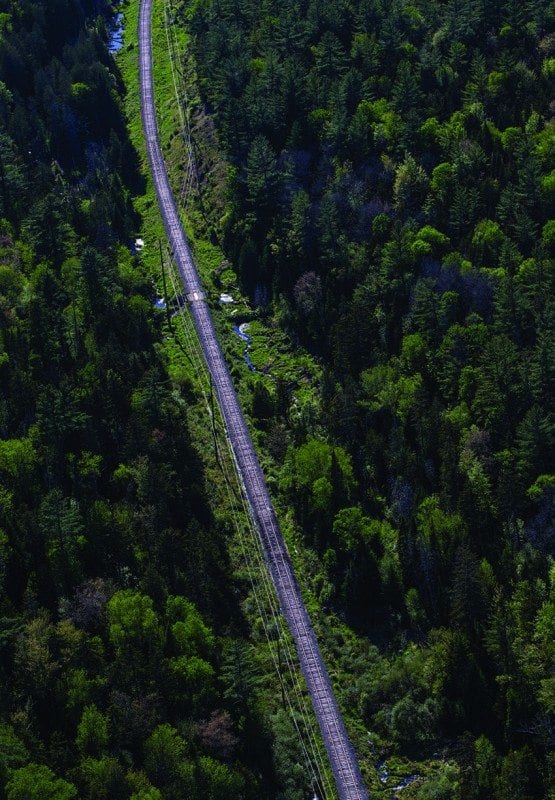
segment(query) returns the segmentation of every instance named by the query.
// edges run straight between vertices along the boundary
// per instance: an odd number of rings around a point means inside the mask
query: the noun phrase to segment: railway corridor
[[[347,735],[313,629],[300,592],[251,438],[219,344],[204,293],[180,219],[169,181],[158,138],[152,69],[151,20],[152,0],[141,0],[139,27],[141,112],[150,166],[158,201],[173,254],[190,306],[192,317],[225,423],[228,436],[257,529],[262,542],[267,565],[284,615],[296,646],[301,670],[305,679],[333,773],[340,800],[367,800],[368,795],[363,783],[356,757]]]

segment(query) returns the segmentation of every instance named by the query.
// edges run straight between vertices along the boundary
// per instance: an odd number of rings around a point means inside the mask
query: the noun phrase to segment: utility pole
[[[167,318],[168,324],[170,331],[172,331],[172,324],[169,306],[169,301],[167,289],[164,258],[163,255],[161,240],[158,240],[159,249],[160,257],[162,278],[164,297]]]
[[[280,683],[282,698],[283,708],[287,713],[287,707],[286,703],[285,690],[283,679],[282,667],[281,654],[281,634],[279,632],[277,642],[278,666],[278,672]]]
[[[209,372],[210,392],[210,414],[212,426],[212,431],[215,451],[215,455],[218,466],[222,469],[222,465],[220,461],[218,449],[216,428],[215,419],[215,407],[214,398],[213,383],[211,374]]]

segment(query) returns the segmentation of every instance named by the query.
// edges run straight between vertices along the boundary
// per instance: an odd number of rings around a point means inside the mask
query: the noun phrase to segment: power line
[[[274,590],[269,580],[260,542],[235,470],[235,480],[230,476],[226,453],[219,452],[216,457],[223,474],[235,528],[238,533],[244,560],[258,612],[262,622],[272,660],[281,679],[279,656],[272,647],[271,622],[278,633],[277,648],[283,639],[286,666],[290,676],[294,695],[294,702],[290,697],[287,688],[282,684],[293,723],[299,736],[305,759],[305,766],[313,775],[313,782],[322,792],[322,798],[332,798],[335,794],[330,786],[310,711],[300,688],[298,670],[276,600]],[[169,277],[182,324],[181,329],[184,334],[189,357],[198,381],[207,411],[211,417],[214,428],[213,410],[206,389],[206,382],[210,381],[186,305],[182,300],[177,285],[177,280],[170,263],[170,268],[165,270]],[[261,599],[255,581],[257,576],[261,583],[266,600]],[[246,521],[251,535],[247,542],[241,517]],[[234,458],[228,439],[224,438],[228,457]],[[301,717],[305,733],[300,729],[296,719],[297,712]],[[253,555],[253,543],[257,573],[254,572],[252,563]],[[310,754],[304,741],[305,735],[309,742]],[[237,488],[239,488],[240,510],[237,499]],[[218,451],[221,444],[217,441]]]
[[[365,800],[367,796],[355,755],[348,738],[314,632],[301,595],[246,423],[217,337],[199,276],[178,213],[159,142],[155,108],[152,66],[151,22],[152,0],[141,0],[139,23],[141,112],[148,156],[159,205],[180,277],[190,302],[190,311],[205,361],[212,378],[224,424],[256,530],[260,537],[265,559],[283,612],[295,643],[301,667],[318,721],[341,800]]]

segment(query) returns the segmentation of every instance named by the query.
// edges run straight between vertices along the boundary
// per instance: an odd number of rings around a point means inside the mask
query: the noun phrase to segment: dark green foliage
[[[6,786],[6,800],[74,800],[77,796],[77,790],[75,786],[57,777],[45,766],[33,764],[14,770]]]
[[[275,394],[260,374],[251,386],[249,410],[281,467],[279,489],[322,565],[313,586],[361,634],[356,645],[344,639],[346,627],[325,634],[342,674],[344,707],[389,749],[421,760],[442,749],[452,760],[410,791],[415,797],[480,800],[538,800],[547,794],[553,696],[554,619],[552,427],[553,131],[548,116],[553,65],[553,8],[546,2],[336,0],[332,2],[199,0],[188,13],[201,87],[229,164],[225,214],[213,224],[249,292],[272,299],[291,338],[310,348],[323,365],[321,404],[289,408],[290,388],[278,378]],[[104,43],[110,4],[100,0],[8,0],[0,19],[0,797],[109,800],[304,799],[307,777],[296,733],[289,716],[260,709],[258,648],[232,636],[237,621],[226,554],[226,525],[211,518],[200,460],[191,446],[181,396],[172,390],[159,353],[159,323],[151,307],[151,289],[125,247],[138,225],[129,198],[142,185],[121,112],[121,83]]]
[[[130,206],[130,191],[139,182],[122,112],[121,86],[103,38],[112,3],[65,0],[47,2],[3,2],[0,25],[0,720],[0,796],[4,800],[103,800],[253,797],[258,785],[247,748],[234,750],[239,724],[261,725],[250,687],[243,692],[247,711],[227,699],[232,685],[221,668],[221,636],[236,624],[224,539],[226,528],[215,523],[206,497],[202,464],[190,441],[182,396],[173,391],[160,352],[160,322],[151,305],[152,288],[127,246],[139,222]],[[204,738],[201,733],[212,718],[226,721]],[[273,782],[271,765],[264,767],[264,779]],[[234,748],[220,750],[220,739]]]
[[[438,740],[466,737],[473,745],[464,791],[449,768],[417,796],[503,798],[510,792],[540,799],[548,783],[546,752],[553,706],[549,661],[540,642],[553,587],[549,572],[553,550],[553,241],[553,133],[549,79],[553,74],[553,5],[547,2],[393,2],[367,1],[237,4],[230,0],[195,2],[191,28],[201,87],[232,169],[222,235],[225,248],[254,298],[271,294],[289,334],[322,360],[325,373],[320,418],[302,421],[282,465],[282,488],[310,545],[320,552],[333,602],[361,632],[399,644],[407,636],[417,641],[424,675],[418,675],[409,653],[392,659],[392,682],[374,677],[366,691],[368,727],[410,753],[430,753]],[[284,410],[265,408],[256,392],[256,418],[267,431]]]

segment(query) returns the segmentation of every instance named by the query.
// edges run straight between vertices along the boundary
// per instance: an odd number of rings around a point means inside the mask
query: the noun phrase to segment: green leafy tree
[[[159,789],[153,787],[149,787],[151,788],[142,789],[136,792],[131,795],[130,800],[163,800],[163,796]]]
[[[194,604],[183,597],[175,596],[169,596],[166,603],[166,615],[171,624],[172,633],[182,654],[187,656],[200,654],[208,656],[213,652],[215,642],[214,635],[210,629],[205,623]]]
[[[108,625],[110,639],[119,655],[123,655],[127,646],[135,646],[148,649],[157,647],[161,644],[163,633],[156,613],[153,608],[153,603],[151,598],[129,590],[122,590],[115,593],[110,599],[107,605]]]
[[[405,213],[409,213],[415,210],[423,202],[428,186],[428,179],[425,171],[421,165],[417,162],[413,156],[407,153],[404,160],[396,169],[393,190],[395,205],[398,211]]]
[[[243,777],[228,766],[209,757],[204,756],[199,759],[199,789],[203,796],[212,800],[218,800],[222,797],[230,798],[230,800],[239,800],[244,796],[245,784]]]
[[[72,784],[58,777],[45,765],[30,764],[13,771],[6,785],[6,800],[74,800],[78,795],[76,787]]]
[[[354,479],[352,467],[349,457],[342,447],[333,447],[326,442],[310,438],[305,444],[290,451],[283,470],[283,485],[291,494],[302,517],[316,522],[320,537],[326,536],[326,529],[331,523],[334,514],[349,498],[354,487]]]
[[[510,751],[502,760],[500,772],[496,781],[495,800],[509,800],[509,798],[517,796],[523,800],[532,800],[541,796],[542,788],[541,781],[532,752],[527,746],[520,750]]]
[[[14,730],[11,726],[1,723],[0,726],[0,787],[5,785],[11,772],[23,766],[29,759],[29,755],[27,749],[22,741],[17,736]]]
[[[502,245],[506,242],[506,238],[499,224],[491,220],[483,220],[476,225],[472,239],[472,243],[478,256],[479,261],[486,266],[496,266],[498,262]]]
[[[157,726],[145,743],[145,767],[147,774],[153,783],[164,787],[182,779],[186,781],[191,779],[191,772],[186,760],[191,754],[190,748],[185,741],[171,725],[166,723]]]
[[[85,707],[77,730],[76,744],[80,752],[88,755],[97,756],[104,752],[108,746],[109,738],[108,720],[98,709],[95,705],[90,705]]]
[[[107,756],[97,759],[90,757],[84,758],[79,765],[78,771],[83,792],[83,796],[89,800],[121,800],[128,795],[123,768],[116,758]]]
[[[457,768],[452,765],[446,765],[439,774],[427,780],[418,791],[417,796],[418,800],[459,800],[461,797],[459,777]]]
[[[260,136],[253,141],[248,158],[246,179],[249,201],[254,206],[258,205],[265,209],[272,204],[276,190],[278,173],[276,168],[275,155],[270,144],[264,137]]]

